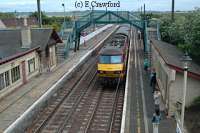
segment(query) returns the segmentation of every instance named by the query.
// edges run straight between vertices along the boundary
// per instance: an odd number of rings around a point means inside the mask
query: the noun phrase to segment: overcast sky
[[[109,10],[127,10],[131,11],[133,10],[135,11],[139,9],[143,4],[144,2],[146,5],[146,9],[152,11],[170,11],[171,9],[171,1],[173,0],[120,0],[120,8],[109,8]],[[0,0],[0,12],[14,12],[15,10],[18,12],[27,12],[36,11],[37,9],[37,0]],[[81,1],[84,3],[86,0],[41,0],[41,5],[42,11],[51,11],[49,12],[56,11],[63,11],[63,9],[61,5],[63,3],[65,3],[67,12],[68,11],[77,10],[86,10],[90,8],[76,8],[75,6],[75,2],[77,1]],[[175,9],[178,10],[184,11],[185,10],[193,10],[195,6],[196,7],[200,6],[200,0],[175,0]],[[109,1],[116,2],[119,0],[96,0],[98,2],[107,2]],[[89,1],[96,1],[94,0],[88,0]],[[104,8],[97,8],[100,9],[106,9]]]

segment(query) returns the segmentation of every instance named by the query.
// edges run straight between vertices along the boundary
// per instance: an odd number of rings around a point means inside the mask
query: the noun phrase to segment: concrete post
[[[186,95],[187,87],[187,69],[184,69],[184,78],[183,91],[183,98],[182,105],[181,118],[181,127],[183,133],[184,131],[184,120],[185,106]]]

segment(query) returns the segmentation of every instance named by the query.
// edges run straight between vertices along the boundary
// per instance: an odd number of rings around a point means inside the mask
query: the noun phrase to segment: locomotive
[[[98,76],[101,83],[105,85],[106,84],[112,84],[124,81],[126,73],[127,60],[128,56],[128,51],[129,43],[128,32],[126,28],[122,27],[106,42],[105,43],[103,47],[100,51],[99,54],[99,58],[97,66],[98,71]]]

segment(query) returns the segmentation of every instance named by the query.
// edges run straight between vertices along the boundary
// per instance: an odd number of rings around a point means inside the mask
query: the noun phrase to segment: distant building
[[[164,100],[169,115],[174,115],[174,113],[180,106],[182,102],[183,92],[183,67],[182,63],[180,59],[184,54],[173,45],[161,41],[153,40],[152,39],[150,48],[151,52],[151,65],[156,69],[158,85],[161,91],[163,100]],[[200,96],[200,66],[199,66],[193,62],[192,61],[190,68],[189,67],[188,78],[187,92],[186,101],[186,106],[190,106],[194,99]]]
[[[30,18],[13,18],[1,19],[0,22],[0,29],[1,27],[1,23],[5,26],[3,27],[10,28],[16,28],[23,27],[25,22],[27,23],[27,26],[32,27],[37,26],[38,24],[38,22],[36,18],[32,17]]]
[[[32,77],[40,73],[41,72],[48,71],[55,67],[57,63],[56,60],[56,44],[62,42],[54,29],[31,29],[28,27],[22,27],[24,28],[16,29],[10,29],[0,30],[0,97],[12,91],[16,88],[25,83]]]
[[[0,20],[0,29],[5,29],[6,27],[4,23]]]

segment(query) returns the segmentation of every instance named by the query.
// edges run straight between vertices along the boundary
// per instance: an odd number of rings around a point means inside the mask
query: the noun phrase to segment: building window
[[[5,83],[6,87],[10,85],[10,80],[9,71],[7,71],[4,73],[5,79]]]
[[[4,87],[5,89],[5,87],[4,74],[2,74],[4,73],[0,74],[0,89],[1,91]]]
[[[11,69],[12,83],[13,83],[20,79],[20,66],[16,66],[18,67],[15,67]]]
[[[7,71],[1,74],[0,75],[0,90],[1,90],[10,85],[9,71]]]
[[[35,58],[31,58],[33,59],[28,60],[28,65],[29,73],[31,73],[35,71]]]

